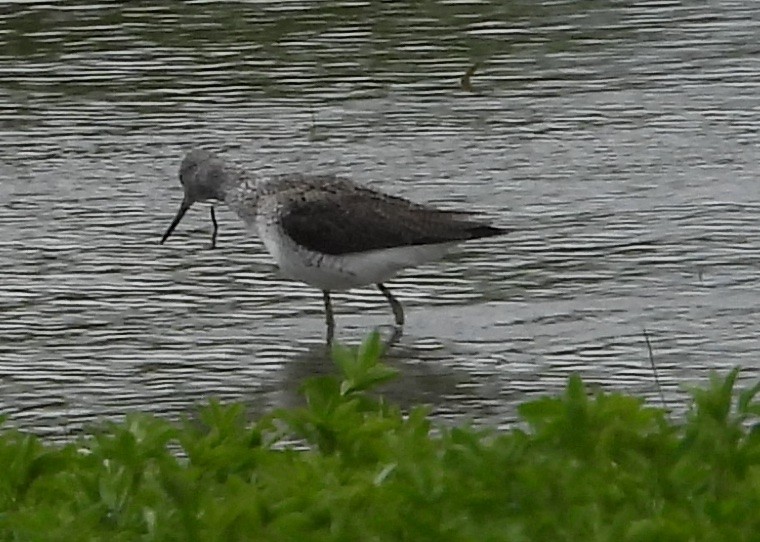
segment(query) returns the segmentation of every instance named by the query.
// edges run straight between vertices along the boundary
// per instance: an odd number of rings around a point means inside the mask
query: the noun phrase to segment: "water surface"
[[[235,215],[220,209],[218,249],[207,249],[211,225],[206,207],[193,208],[166,246],[157,244],[182,199],[176,171],[184,151],[199,144],[264,174],[298,171],[339,173],[388,192],[445,207],[475,209],[511,234],[467,244],[445,261],[405,272],[389,285],[408,310],[404,337],[389,358],[403,375],[387,392],[403,403],[429,402],[437,416],[502,426],[514,419],[514,405],[533,395],[557,391],[573,371],[599,386],[657,398],[642,329],[648,329],[666,397],[675,410],[683,409],[683,386],[703,381],[710,370],[745,365],[745,378],[757,378],[760,329],[760,188],[756,176],[760,119],[760,12],[753,2],[464,2],[319,2],[195,3],[116,7],[18,3],[0,8],[0,408],[14,424],[50,436],[65,435],[96,419],[117,419],[136,408],[177,417],[211,396],[247,402],[253,411],[298,402],[297,387],[306,376],[331,370],[321,345],[324,329],[320,292],[283,279],[257,239],[246,234]],[[339,339],[356,344],[367,331],[393,319],[383,297],[371,288],[335,295]],[[476,62],[471,91],[462,88],[459,77]]]

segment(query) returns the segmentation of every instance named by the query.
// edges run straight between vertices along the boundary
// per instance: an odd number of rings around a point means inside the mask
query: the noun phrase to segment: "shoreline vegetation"
[[[374,333],[358,349],[335,348],[336,375],[308,378],[303,385],[304,407],[274,410],[254,421],[247,420],[241,404],[208,403],[195,420],[175,423],[144,414],[130,414],[123,423],[108,424],[66,445],[48,444],[31,434],[0,428],[0,541],[80,540],[223,541],[262,540],[541,541],[758,540],[760,531],[760,383],[744,391],[736,388],[737,368],[722,377],[714,373],[706,386],[694,389],[685,419],[672,422],[664,409],[644,405],[643,399],[614,392],[590,391],[578,376],[571,376],[562,394],[525,402],[518,408],[522,421],[509,430],[484,430],[466,424],[449,428],[432,422],[423,406],[406,412],[385,400],[376,388],[396,376],[396,371],[382,364],[380,339]]]

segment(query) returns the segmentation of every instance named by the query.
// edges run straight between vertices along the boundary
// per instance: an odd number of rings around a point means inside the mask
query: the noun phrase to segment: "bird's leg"
[[[377,283],[376,286],[388,301],[393,311],[395,323],[394,331],[387,343],[386,347],[389,347],[397,342],[400,338],[402,334],[404,321],[404,315],[403,308],[399,301],[394,297],[388,288],[381,283]]]
[[[325,308],[325,315],[327,330],[326,339],[326,343],[328,346],[332,344],[334,333],[335,325],[330,294],[328,290],[323,290],[323,296]]]
[[[213,227],[210,249],[214,249],[215,247],[216,239],[217,235],[218,227],[217,221],[215,215],[215,211],[213,206],[211,206],[210,211]]]
[[[394,316],[395,324],[398,329],[404,326],[404,313],[403,308],[399,301],[394,297],[388,288],[381,283],[377,283],[376,286],[388,301],[392,309]]]
[[[400,326],[395,326],[392,333],[389,338],[385,346],[386,349],[396,344],[401,337],[403,333],[403,328]]]

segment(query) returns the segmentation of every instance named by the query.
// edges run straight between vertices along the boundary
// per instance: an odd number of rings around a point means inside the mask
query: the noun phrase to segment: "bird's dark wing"
[[[404,246],[446,243],[496,235],[503,233],[501,229],[467,219],[463,213],[439,210],[418,205],[403,199],[384,195],[370,190],[359,189],[348,193],[327,192],[305,200],[293,200],[284,207],[281,219],[281,225],[285,233],[301,246],[314,251],[332,255],[339,255]]]

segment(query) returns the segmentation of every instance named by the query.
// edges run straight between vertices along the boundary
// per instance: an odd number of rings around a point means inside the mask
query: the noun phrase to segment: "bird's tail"
[[[473,224],[473,225],[467,229],[470,239],[475,239],[479,238],[490,237],[507,234],[508,230],[501,228],[485,224],[477,224]]]

